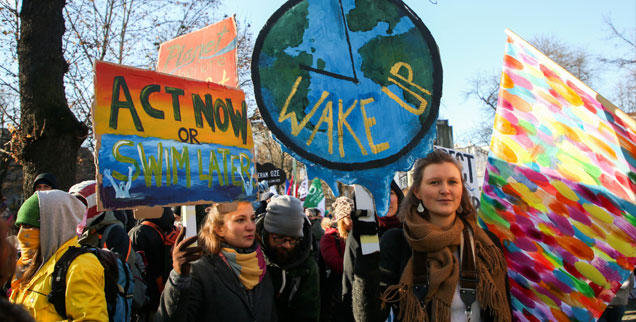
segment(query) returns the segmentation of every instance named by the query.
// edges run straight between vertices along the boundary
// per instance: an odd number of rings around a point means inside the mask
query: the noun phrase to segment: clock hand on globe
[[[350,81],[357,84],[359,82],[357,78],[353,57],[349,34],[348,31],[348,26],[344,12],[343,6],[342,4],[342,0],[339,0],[340,7],[341,11],[341,15],[344,27],[345,35],[348,47],[349,54],[353,75],[353,77],[343,75],[323,70],[318,69],[302,64],[299,65],[300,68],[306,70],[332,77],[336,78]]]
[[[303,64],[298,64],[301,69],[325,75],[331,77],[339,79],[346,80],[356,83],[358,83],[358,79],[356,78],[355,77],[355,71],[354,73],[354,77],[346,76],[340,74],[327,71],[314,68]]]

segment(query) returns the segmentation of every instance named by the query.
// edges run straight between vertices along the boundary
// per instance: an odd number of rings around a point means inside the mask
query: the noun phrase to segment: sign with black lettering
[[[333,1],[333,6],[317,0],[290,0],[274,13],[258,36],[252,59],[252,77],[259,110],[268,127],[284,147],[308,166],[309,178],[318,177],[324,180],[336,191],[336,181],[361,184],[371,191],[378,206],[378,213],[384,213],[388,204],[389,186],[395,171],[404,171],[411,167],[417,157],[422,157],[431,151],[442,88],[442,70],[438,49],[432,36],[419,18],[401,1],[375,0],[353,1]]]
[[[276,167],[271,163],[265,163],[263,164],[257,164],[257,171],[258,181],[267,181],[268,185],[271,186],[285,183],[286,179],[286,173],[281,169]]]
[[[95,65],[95,103],[93,107],[93,120],[96,143],[98,194],[98,206],[99,210],[129,208],[141,206],[157,206],[219,202],[255,199],[256,184],[252,134],[243,91],[234,88],[98,61]]]

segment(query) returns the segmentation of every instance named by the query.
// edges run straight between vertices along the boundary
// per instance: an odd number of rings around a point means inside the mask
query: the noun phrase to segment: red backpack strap
[[[160,227],[159,229],[158,225],[152,222],[147,221],[143,221],[142,224],[148,226],[152,228],[159,234],[161,238],[163,243],[165,244],[166,240],[166,237],[163,232],[162,234]]]
[[[181,230],[174,228],[174,229],[167,234],[166,234],[164,242],[164,245],[174,245],[176,242],[176,240],[180,231]]]

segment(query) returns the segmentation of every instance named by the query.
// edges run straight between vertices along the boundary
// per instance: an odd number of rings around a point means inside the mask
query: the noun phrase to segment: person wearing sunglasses
[[[265,215],[256,221],[256,229],[257,239],[263,249],[267,263],[267,269],[270,274],[276,292],[275,299],[279,321],[318,321],[320,312],[319,269],[315,260],[311,255],[312,241],[311,225],[305,214],[300,200],[291,196],[284,195],[273,197],[267,206]]]

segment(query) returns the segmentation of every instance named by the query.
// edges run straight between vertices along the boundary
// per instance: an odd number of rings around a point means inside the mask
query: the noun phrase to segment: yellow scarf
[[[38,250],[40,246],[40,228],[27,228],[21,227],[17,235],[17,238],[21,255],[16,264],[14,283],[21,280],[23,274],[33,263]]]
[[[220,255],[232,269],[239,279],[239,280],[247,290],[250,290],[260,283],[266,272],[266,262],[261,249],[258,245],[254,251],[247,253],[238,253],[234,248],[222,248]]]

